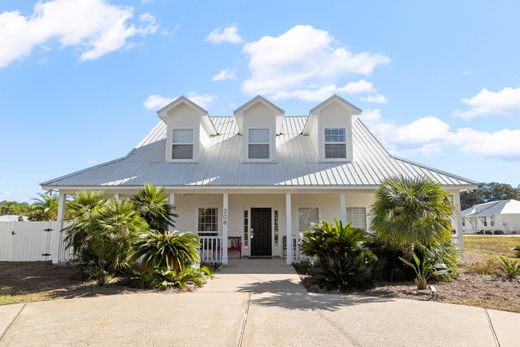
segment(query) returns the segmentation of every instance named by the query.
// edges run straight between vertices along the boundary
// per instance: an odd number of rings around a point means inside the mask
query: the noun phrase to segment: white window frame
[[[347,145],[348,140],[347,142],[348,133],[347,128],[343,127],[327,127],[323,129],[323,157],[325,161],[344,161],[348,160],[349,156],[348,146]],[[343,158],[337,158],[339,157],[331,158],[327,158],[327,153],[326,148],[327,144],[338,145],[344,145],[345,149],[345,157]],[[326,139],[326,134],[327,130],[334,130],[336,129],[340,129],[344,131],[345,137],[345,141],[341,142],[328,142]]]
[[[361,208],[365,209],[365,232],[368,232],[369,230],[369,223],[368,219],[369,215],[369,210],[367,206],[347,206],[345,212],[347,218],[347,222],[350,221],[349,218],[348,209],[351,208]],[[354,227],[356,227],[355,225]]]
[[[318,211],[318,218],[317,223],[320,223],[320,210],[319,206],[298,206],[297,212],[298,222],[298,236],[299,238],[299,234],[309,229],[303,230],[301,230],[300,219],[300,209],[317,209]],[[311,226],[312,228],[312,225]]]
[[[196,139],[198,135],[195,128],[191,127],[175,127],[171,129],[169,143],[170,141],[169,156],[169,160],[175,162],[194,162],[197,156],[196,153],[197,148],[196,143]],[[192,158],[190,159],[182,158],[184,159],[179,159],[173,158],[173,145],[192,145]],[[192,130],[192,143],[174,143],[174,134],[175,130]]]
[[[219,220],[219,214],[220,208],[221,207],[217,206],[212,205],[214,206],[197,206],[196,211],[197,211],[196,215],[196,219],[195,221],[196,225],[197,233],[217,233],[218,236],[222,236],[221,235]],[[199,230],[199,222],[200,214],[199,216],[200,209],[216,209],[216,222],[217,230],[211,231],[203,231]]]
[[[249,127],[247,130],[247,136],[246,151],[247,153],[246,158],[248,162],[261,162],[272,161],[272,149],[271,132],[272,130],[268,127]],[[250,158],[249,147],[251,145],[268,145],[268,158]],[[267,130],[268,134],[268,138],[267,142],[251,142],[250,133],[251,130]]]

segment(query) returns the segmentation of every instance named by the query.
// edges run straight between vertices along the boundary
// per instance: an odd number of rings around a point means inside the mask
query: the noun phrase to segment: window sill
[[[277,163],[277,161],[270,159],[249,159],[241,161],[241,163],[248,164],[262,163],[266,164],[270,164]]]
[[[192,164],[196,164],[200,162],[198,160],[188,159],[169,159],[171,160],[166,160],[167,163],[181,163]]]

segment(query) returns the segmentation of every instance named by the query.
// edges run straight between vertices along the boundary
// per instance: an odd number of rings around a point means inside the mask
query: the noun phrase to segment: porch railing
[[[313,257],[305,256],[307,255],[302,254],[300,244],[301,246],[301,241],[299,237],[292,237],[292,243],[291,241],[292,249],[293,262],[309,261],[313,261]],[[287,246],[286,242],[287,240],[285,235],[283,238],[283,257],[285,260],[287,253]]]
[[[200,236],[200,244],[199,253],[201,260],[201,262],[206,263],[222,263],[223,253],[223,238],[220,236]]]

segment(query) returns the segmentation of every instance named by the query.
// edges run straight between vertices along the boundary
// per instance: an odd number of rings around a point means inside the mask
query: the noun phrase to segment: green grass
[[[20,303],[48,300],[50,300],[49,293],[45,291],[33,293],[21,294],[17,293],[17,294],[12,293],[12,288],[7,286],[0,286],[0,305],[4,305]]]

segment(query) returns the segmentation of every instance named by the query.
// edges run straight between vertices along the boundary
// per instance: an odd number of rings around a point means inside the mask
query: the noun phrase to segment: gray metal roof
[[[309,137],[301,134],[308,116],[287,116],[283,118],[282,134],[276,137],[276,163],[246,163],[241,158],[241,136],[237,134],[237,127],[233,116],[210,117],[217,130],[219,135],[211,138],[211,145],[204,150],[198,163],[177,163],[165,162],[165,146],[166,126],[161,120],[127,156],[42,183],[43,188],[74,187],[91,187],[95,186],[110,187],[121,186],[125,187],[138,186],[148,183],[170,187],[181,186],[189,187],[202,186],[295,187],[324,187],[356,188],[377,186],[385,178],[393,176],[416,177],[428,177],[444,186],[461,187],[474,186],[476,182],[391,155],[357,117],[353,117],[353,139],[354,161],[349,163],[341,162],[319,162]]]

